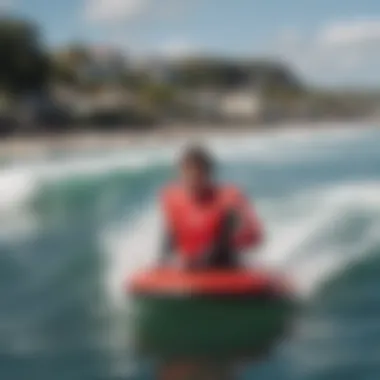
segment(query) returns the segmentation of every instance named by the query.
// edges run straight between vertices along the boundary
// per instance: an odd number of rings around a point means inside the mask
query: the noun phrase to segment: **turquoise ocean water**
[[[181,141],[166,146],[153,143],[122,151],[100,151],[77,154],[64,152],[48,157],[25,160],[4,159],[0,168],[0,380],[110,380],[136,378],[149,379],[149,373],[142,374],[130,353],[126,316],[130,309],[123,288],[124,281],[131,273],[154,260],[160,226],[155,193],[173,174],[170,162],[180,149]],[[267,244],[252,256],[252,264],[285,271],[293,278],[297,291],[307,304],[307,310],[297,324],[294,333],[267,361],[247,369],[242,375],[243,379],[376,380],[380,378],[380,185],[380,131],[365,125],[356,128],[277,132],[230,138],[216,137],[207,141],[220,159],[220,176],[243,187],[255,203],[267,229]]]

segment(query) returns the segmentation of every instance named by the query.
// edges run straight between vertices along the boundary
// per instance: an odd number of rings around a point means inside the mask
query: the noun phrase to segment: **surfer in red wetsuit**
[[[220,185],[215,178],[215,164],[210,154],[203,147],[194,146],[187,149],[181,157],[179,165],[179,181],[166,187],[163,191],[161,200],[166,227],[165,240],[163,247],[162,258],[165,264],[175,262],[188,269],[229,268],[239,265],[238,255],[241,251],[258,246],[262,242],[263,234],[261,225],[244,194],[237,187],[230,185]]]

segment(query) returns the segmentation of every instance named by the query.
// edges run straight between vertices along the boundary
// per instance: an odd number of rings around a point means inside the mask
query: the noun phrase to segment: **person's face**
[[[211,181],[210,175],[207,170],[199,165],[192,163],[183,163],[180,168],[180,177],[182,182],[189,190],[194,191],[202,191],[210,185]]]

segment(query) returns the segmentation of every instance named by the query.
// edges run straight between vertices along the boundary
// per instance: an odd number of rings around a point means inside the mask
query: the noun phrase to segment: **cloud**
[[[91,23],[105,25],[115,25],[134,20],[138,17],[144,16],[145,21],[177,19],[191,11],[190,4],[193,4],[188,0],[84,0],[84,19]],[[199,0],[192,0],[194,2]]]
[[[14,4],[12,0],[0,0],[0,13],[5,12],[11,9],[11,7],[12,9]]]
[[[350,84],[354,85],[358,83],[375,84],[380,85],[380,78],[377,68],[380,63],[380,52],[378,48],[380,41],[380,20],[347,20],[338,21],[323,25],[310,35],[294,30],[286,30],[280,35],[276,44],[275,51],[284,60],[289,63],[305,77],[315,83],[334,84]]]
[[[158,52],[159,54],[169,58],[181,58],[199,53],[201,49],[197,46],[188,40],[184,38],[174,38],[176,39],[169,40],[165,42],[160,46],[158,48]]]
[[[149,0],[85,0],[85,5],[84,16],[86,20],[96,23],[113,23],[128,20],[146,11],[149,5]]]
[[[320,43],[328,45],[340,46],[347,45],[356,45],[365,43],[380,42],[380,20],[360,20],[356,21],[346,21],[333,23],[325,27],[321,32],[319,36]]]

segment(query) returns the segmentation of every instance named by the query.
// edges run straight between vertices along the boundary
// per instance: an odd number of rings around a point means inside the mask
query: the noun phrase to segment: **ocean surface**
[[[126,316],[130,308],[122,286],[129,274],[154,261],[160,228],[156,199],[157,190],[173,175],[172,162],[184,142],[179,140],[164,146],[152,141],[142,146],[118,151],[59,152],[49,156],[26,159],[2,158],[0,169],[0,380],[96,380],[151,379],[150,368],[140,368],[131,354]],[[294,280],[296,291],[307,305],[291,336],[265,361],[248,366],[241,374],[241,379],[380,380],[380,130],[370,125],[359,125],[345,129],[294,130],[228,138],[216,136],[206,142],[220,158],[219,177],[242,186],[254,202],[266,226],[267,244],[252,256],[252,264],[284,271]]]

